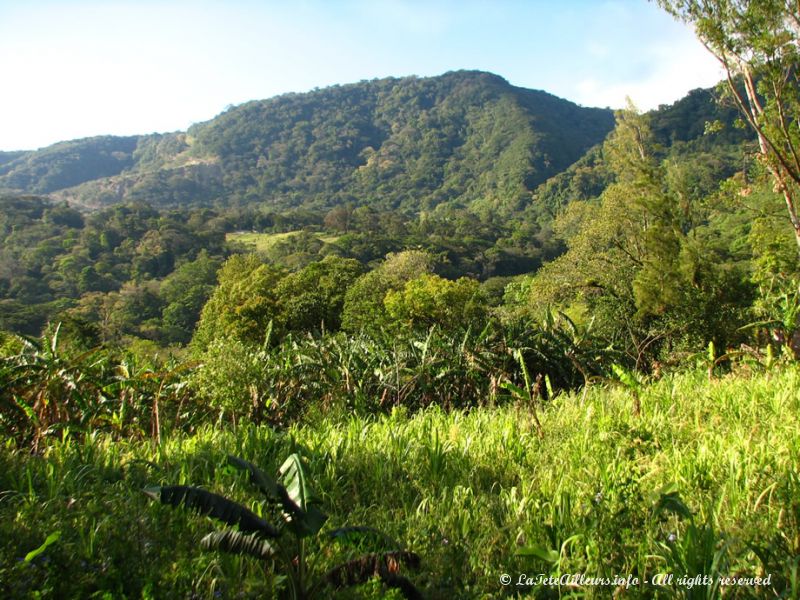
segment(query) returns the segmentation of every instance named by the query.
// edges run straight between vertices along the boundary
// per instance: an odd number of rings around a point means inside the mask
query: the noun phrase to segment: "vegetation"
[[[531,298],[585,307],[606,328],[603,334],[636,355],[636,366],[644,369],[648,357],[658,357],[658,348],[664,347],[671,356],[683,349],[696,349],[711,340],[721,349],[742,342],[740,329],[747,320],[746,309],[754,300],[742,259],[733,248],[730,227],[724,207],[709,206],[708,199],[698,195],[681,164],[658,159],[654,149],[655,142],[646,120],[632,109],[620,114],[617,128],[603,146],[604,159],[615,179],[596,201],[574,202],[557,218],[554,226],[566,239],[568,251],[539,271],[531,283]]]
[[[286,243],[290,243],[293,238],[302,237],[305,232],[301,231],[291,231],[283,233],[266,233],[244,232],[236,232],[229,234],[226,238],[227,241],[241,244],[254,248],[259,254],[266,255],[277,246]],[[325,244],[331,244],[337,240],[338,236],[330,235],[326,235],[318,233],[316,237]]]
[[[0,185],[30,193],[52,192],[50,199],[13,195],[0,196],[0,299],[2,328],[36,336],[48,321],[74,320],[100,343],[141,338],[162,345],[187,343],[215,281],[212,272],[231,253],[251,252],[253,240],[262,259],[294,272],[333,254],[373,267],[388,254],[410,249],[424,249],[436,259],[435,273],[450,280],[465,276],[480,280],[530,273],[565,251],[565,240],[553,234],[553,220],[567,204],[597,198],[615,177],[597,144],[612,126],[610,113],[580,108],[547,95],[511,87],[501,79],[484,73],[461,72],[430,79],[382,80],[242,105],[186,134],[81,140],[30,153],[7,153],[0,171]],[[699,200],[714,194],[720,181],[742,170],[746,135],[733,127],[734,113],[717,105],[709,91],[699,91],[648,116],[654,135],[653,156],[679,175],[683,189]],[[74,208],[96,205],[95,191],[116,206],[87,214]],[[726,125],[723,129],[704,136],[707,120]],[[354,135],[349,151],[338,147]],[[312,108],[318,123],[305,119]]]
[[[382,80],[245,104],[184,133],[128,139],[115,167],[91,176],[93,155],[123,142],[108,138],[73,142],[37,153],[1,154],[0,182],[54,193],[48,198],[10,194],[0,197],[0,450],[0,593],[7,597],[310,598],[681,597],[797,597],[800,535],[797,425],[800,342],[800,266],[775,165],[746,129],[735,128],[735,110],[701,90],[649,114],[619,110],[612,132],[608,111],[581,108],[483,73],[462,72],[429,79]],[[610,580],[611,586],[576,582],[556,588],[524,573],[558,578],[569,573]],[[207,521],[177,507],[223,522],[229,529],[209,532]],[[777,105],[770,105],[757,124],[766,129]],[[256,500],[245,493],[245,478],[264,495]],[[752,580],[745,586],[726,585],[728,575]],[[711,583],[685,585],[694,576],[711,577]],[[80,198],[80,211],[63,198]]]
[[[398,588],[407,599],[419,599],[421,595],[411,582],[400,574],[401,564],[419,568],[419,556],[401,549],[398,543],[377,530],[362,526],[349,526],[325,532],[328,539],[357,547],[366,540],[376,540],[383,551],[365,555],[337,565],[315,580],[311,556],[314,549],[311,544],[329,518],[319,508],[309,485],[301,456],[295,453],[288,457],[279,470],[280,481],[276,481],[250,462],[229,455],[228,462],[234,467],[249,473],[251,482],[264,494],[278,516],[279,527],[271,525],[241,505],[200,488],[183,486],[152,487],[145,490],[148,495],[164,504],[187,507],[239,528],[210,533],[200,542],[203,548],[250,556],[270,562],[286,575],[285,597],[295,599],[327,597],[333,589],[356,586],[377,577],[389,587]]]
[[[224,246],[224,228],[212,213],[202,211],[161,213],[146,205],[120,206],[87,216],[64,204],[53,204],[39,197],[0,197],[0,237],[2,244],[0,251],[0,296],[3,309],[0,324],[5,329],[36,335],[41,332],[45,322],[56,315],[75,322],[85,335],[97,342],[117,341],[126,335],[171,342],[186,342],[191,336],[197,317],[215,282],[215,272],[227,251]]]
[[[244,491],[249,474],[227,468],[228,452],[276,472],[287,454],[301,444],[309,477],[315,481],[333,529],[362,523],[403,541],[421,557],[421,571],[412,578],[426,598],[486,598],[529,593],[548,598],[558,590],[500,585],[499,575],[576,573],[606,577],[634,574],[642,580],[655,574],[771,576],[770,586],[727,588],[735,597],[790,597],[798,592],[798,470],[798,368],[775,366],[765,373],[747,371],[709,380],[704,367],[641,386],[642,414],[632,416],[630,392],[620,386],[594,386],[586,393],[558,395],[539,414],[544,434],[540,439],[525,407],[513,403],[479,410],[446,412],[436,406],[414,414],[400,407],[383,416],[321,418],[280,431],[243,422],[235,430],[203,425],[190,434],[172,433],[158,445],[102,434],[54,440],[41,456],[7,443],[0,453],[2,588],[5,597],[26,597],[38,591],[49,597],[129,596],[170,597],[269,597],[287,585],[280,573],[249,557],[206,553],[196,541],[214,530],[206,520],[148,503],[141,490],[150,484],[183,485],[202,482],[210,492],[228,496],[259,514],[268,515],[266,500],[253,502]],[[704,586],[689,590],[674,583],[660,592],[666,597],[713,596]],[[615,589],[586,586],[560,594],[605,599]],[[322,552],[315,560],[319,574],[334,568],[337,557]],[[24,558],[58,530],[61,537],[30,561]],[[626,592],[631,597],[653,597],[655,588],[642,584]],[[381,589],[367,587],[343,597],[382,597]]]
[[[134,152],[141,138],[137,136],[121,137],[104,136],[59,143],[35,152],[4,153],[8,155],[0,162],[0,188],[12,190],[23,190],[30,193],[47,193],[77,185],[90,180],[117,175],[134,164]]]
[[[529,190],[574,162],[591,146],[601,141],[614,123],[610,110],[583,108],[542,92],[514,88],[501,78],[488,73],[460,71],[433,78],[384,79],[247,103],[230,109],[209,122],[193,126],[187,133],[123,138],[95,138],[64,143],[16,157],[0,167],[0,188],[35,193],[57,192],[60,198],[95,208],[112,203],[146,201],[157,207],[262,204],[280,212],[300,206],[320,212],[345,204],[414,213],[444,205],[510,211],[527,196]]]
[[[800,85],[795,68],[799,57],[800,26],[796,7],[781,0],[768,0],[756,3],[729,0],[708,2],[663,0],[659,3],[674,15],[696,25],[698,35],[706,47],[720,62],[727,72],[726,89],[742,117],[757,136],[761,161],[773,180],[776,189],[783,197],[800,253],[800,222],[797,205],[800,182],[800,138],[793,124],[800,115]]]

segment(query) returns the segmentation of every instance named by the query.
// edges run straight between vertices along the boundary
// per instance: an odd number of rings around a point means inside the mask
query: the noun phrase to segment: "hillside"
[[[754,150],[754,139],[749,130],[735,126],[739,114],[734,106],[720,103],[714,91],[709,89],[695,89],[671,105],[663,105],[647,114],[658,156],[680,162],[686,176],[693,180],[693,196],[697,198],[713,193],[722,181],[742,169],[750,153],[749,144]],[[574,201],[588,200],[598,197],[613,180],[599,145],[592,148],[566,169],[540,185],[533,191],[529,213],[544,213],[551,216],[560,208]],[[706,132],[706,123],[718,122],[719,130]]]
[[[513,209],[535,187],[575,162],[591,147],[601,141],[614,125],[611,110],[584,108],[541,91],[517,88],[493,74],[464,70],[430,78],[388,78],[250,102],[234,107],[208,122],[195,125],[187,133],[124,138],[102,137],[57,144],[39,151],[21,154],[0,167],[0,189],[49,194],[92,207],[128,201],[145,201],[156,206],[261,204],[277,210],[290,208],[325,209],[343,203],[416,213],[445,203],[456,207]]]
[[[566,205],[598,198],[614,178],[599,143],[610,126],[610,110],[585,109],[542,92],[514,88],[496,75],[461,71],[430,79],[387,79],[246,103],[184,133],[126,137],[99,137],[60,143],[36,152],[0,153],[0,297],[3,328],[36,334],[50,317],[97,293],[115,294],[132,285],[151,301],[159,294],[148,288],[206,249],[219,261],[229,252],[259,251],[263,259],[294,271],[331,254],[374,265],[390,252],[422,248],[438,258],[437,273],[450,278],[469,276],[484,280],[533,272],[565,251],[568,239],[553,229],[553,219]],[[719,106],[710,90],[695,90],[682,100],[648,114],[660,158],[679,165],[685,196],[700,201],[745,164],[747,132],[733,127],[736,111]],[[146,337],[167,340],[189,340],[207,289],[166,332],[162,322],[149,321]],[[163,297],[161,309],[128,311],[115,330],[142,334],[142,314],[155,318],[175,300]],[[225,233],[248,232],[280,243],[251,246],[224,242]],[[60,201],[48,208],[46,200],[3,193],[3,188],[28,191]],[[95,211],[85,218],[63,205],[63,200]],[[705,122],[718,121],[726,126],[712,134],[705,134]]]
[[[250,206],[275,214],[298,209],[320,214],[341,204],[414,215],[434,209],[467,209],[478,214],[510,215],[539,199],[548,213],[571,200],[597,196],[609,181],[596,147],[613,127],[613,114],[607,109],[584,108],[544,92],[514,87],[497,75],[475,71],[462,71],[429,78],[387,78],[244,103],[184,132],[124,137],[105,136],[62,142],[34,152],[0,152],[0,191],[46,195],[88,208],[142,201],[155,207]],[[699,89],[675,103],[650,112],[653,130],[664,151],[697,158],[713,172],[703,176],[709,183],[728,176],[740,165],[738,145],[749,138],[748,132],[732,127],[737,115],[734,107],[720,107],[711,91]],[[719,121],[727,126],[712,135],[705,134],[706,122]]]
[[[305,598],[388,598],[375,574],[410,598],[481,598],[517,595],[587,598],[717,597],[726,585],[725,597],[796,597],[800,548],[797,504],[800,265],[780,196],[754,159],[747,132],[733,127],[736,115],[703,89],[649,114],[624,109],[601,144],[603,111],[580,108],[542,93],[519,90],[488,74],[458,73],[432,79],[386,80],[249,103],[182,134],[69,141],[41,152],[0,154],[6,179],[49,190],[63,181],[83,181],[46,197],[0,193],[0,435],[0,589],[5,597],[286,597],[285,589]],[[584,574],[597,582],[554,588],[525,575]],[[240,529],[216,534],[180,505]],[[345,571],[356,571],[362,589],[337,591]],[[253,505],[241,467],[267,498]],[[74,198],[99,209],[83,213],[59,198]],[[277,474],[280,486],[258,470],[229,453]],[[210,549],[256,557],[212,555]]]
[[[19,190],[29,193],[47,193],[77,185],[86,181],[117,175],[135,164],[134,152],[144,138],[137,136],[123,137],[101,136],[85,139],[61,142],[35,152],[12,152],[0,153],[0,189]]]

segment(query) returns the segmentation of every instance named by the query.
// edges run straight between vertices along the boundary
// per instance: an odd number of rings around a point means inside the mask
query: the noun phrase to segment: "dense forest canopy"
[[[463,71],[432,78],[388,78],[245,103],[183,133],[122,138],[103,137],[61,143],[39,151],[8,157],[0,167],[0,187],[30,193],[52,193],[90,207],[123,201],[145,201],[155,206],[221,205],[226,206],[258,203],[275,210],[295,208],[326,210],[343,203],[414,213],[439,206],[468,207],[507,213],[526,201],[531,189],[576,161],[587,149],[601,141],[614,124],[611,111],[581,107],[543,92],[518,88],[489,73]]]
[[[35,152],[2,154],[0,185],[11,190],[0,197],[0,327],[34,336],[52,322],[83,346],[166,348],[200,357],[230,343],[245,355],[267,342],[274,347],[297,335],[377,336],[436,330],[445,335],[494,328],[499,340],[534,323],[557,338],[570,326],[630,366],[649,371],[656,363],[675,361],[710,342],[722,349],[749,341],[748,323],[763,323],[792,345],[791,295],[797,260],[785,251],[786,228],[779,220],[780,200],[769,187],[751,132],[739,125],[737,109],[709,90],[695,90],[676,103],[642,115],[632,106],[614,116],[609,110],[583,108],[543,92],[516,88],[490,73],[464,71],[431,78],[384,79],[245,103],[182,133],[121,138],[103,137],[61,143]],[[542,358],[554,382],[570,387],[604,368],[575,363],[573,354],[565,371],[555,368],[552,355]]]

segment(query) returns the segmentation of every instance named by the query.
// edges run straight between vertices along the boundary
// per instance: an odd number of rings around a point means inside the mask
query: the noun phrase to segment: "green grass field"
[[[291,237],[299,235],[300,231],[291,231],[293,232],[277,233],[234,232],[226,234],[226,241],[231,242],[238,242],[252,247],[261,252],[265,252],[272,248],[276,243],[289,240]],[[325,243],[333,243],[340,236],[319,232],[313,234],[316,238]]]
[[[210,519],[151,503],[140,490],[148,484],[195,484],[245,503],[258,514],[262,505],[241,474],[225,466],[227,453],[241,456],[274,473],[295,442],[303,447],[312,483],[331,519],[326,527],[363,523],[382,530],[422,556],[422,570],[407,574],[429,599],[522,597],[549,598],[797,598],[800,549],[800,371],[796,365],[756,375],[742,373],[708,381],[705,370],[665,377],[641,390],[642,415],[632,415],[632,395],[622,388],[592,387],[586,395],[559,395],[540,412],[544,435],[539,438],[527,411],[515,405],[448,413],[434,408],[412,415],[400,410],[378,418],[321,417],[281,432],[245,424],[236,430],[205,427],[191,434],[167,437],[159,447],[147,441],[114,441],[103,435],[52,443],[41,457],[5,445],[0,457],[0,596],[7,598],[272,598],[281,581],[254,559],[204,552],[197,541],[214,527]],[[540,574],[640,579],[629,587],[526,585]],[[680,576],[769,577],[769,586],[680,586]],[[399,598],[376,584],[340,594],[342,598]],[[328,551],[314,553],[315,566],[321,573],[337,559]],[[673,574],[673,585],[656,586],[643,582],[659,574]],[[25,559],[50,536],[52,542],[36,557]]]

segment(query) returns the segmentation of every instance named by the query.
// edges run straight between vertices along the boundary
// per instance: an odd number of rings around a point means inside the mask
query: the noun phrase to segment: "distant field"
[[[278,233],[233,232],[226,235],[226,241],[231,242],[237,242],[249,245],[254,246],[257,251],[266,251],[280,241],[285,241],[303,232],[299,230],[290,232]],[[340,236],[326,233],[313,233],[314,236],[324,243],[334,243]]]

